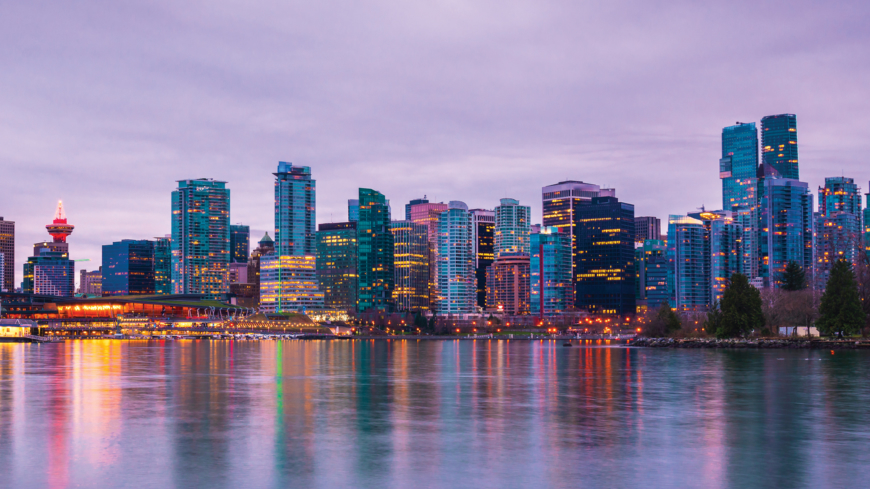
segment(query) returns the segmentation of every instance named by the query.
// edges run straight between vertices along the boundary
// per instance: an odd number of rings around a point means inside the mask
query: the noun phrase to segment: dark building
[[[250,227],[246,225],[242,225],[230,225],[230,263],[247,263],[250,251]]]
[[[405,205],[405,221],[411,221],[411,208],[413,205],[430,203],[429,202],[425,195],[423,199],[412,199],[409,203]]]
[[[249,283],[253,284],[254,288],[253,297],[254,307],[258,306],[260,302],[260,291],[261,257],[275,254],[274,242],[269,236],[267,231],[259,242],[258,246],[251,254],[248,264],[247,279]]]
[[[642,245],[645,240],[661,240],[661,222],[658,218],[649,216],[635,217],[635,243]]]
[[[372,309],[389,312],[394,311],[393,293],[395,284],[394,267],[394,239],[391,230],[391,221],[389,207],[383,194],[374,190],[361,188],[359,192],[358,251],[359,292],[358,297],[358,309],[360,313]]]
[[[24,264],[22,288],[23,293],[51,296],[66,297],[73,297],[75,290],[74,262],[69,259],[67,251],[51,251],[47,248],[41,248],[37,256],[30,257]]]
[[[470,211],[472,218],[472,244],[475,263],[476,297],[477,307],[486,308],[487,290],[486,286],[487,268],[493,263],[495,256],[495,243],[494,239],[495,219],[495,214],[494,210],[474,209]]]
[[[797,131],[796,126],[796,116],[792,114],[782,114],[763,117],[761,121],[762,130],[762,162],[763,166],[762,173],[766,176],[776,175],[785,178],[799,180]]]
[[[320,291],[324,293],[324,307],[329,310],[350,311],[356,311],[358,288],[358,264],[357,221],[329,223],[319,224],[316,236],[316,270]]]
[[[635,294],[634,247],[635,232],[634,205],[622,202],[614,197],[594,197],[589,201],[581,202],[576,208],[575,240],[577,249],[575,296],[576,307],[594,314],[616,314],[621,315],[634,314],[636,310]]]
[[[164,237],[156,237],[154,243],[154,269],[155,293],[159,295],[168,295],[172,294],[171,272],[171,234]]]
[[[397,311],[406,312],[416,312],[429,310],[429,251],[428,230],[427,226],[409,221],[392,221],[391,228],[394,239],[394,256],[395,286],[393,296]]]
[[[102,247],[102,296],[125,295],[150,295],[155,293],[154,242],[146,240],[124,240]]]
[[[0,252],[3,256],[3,263],[4,263],[2,276],[0,276],[0,291],[14,292],[15,242],[15,221],[7,221],[0,217]]]

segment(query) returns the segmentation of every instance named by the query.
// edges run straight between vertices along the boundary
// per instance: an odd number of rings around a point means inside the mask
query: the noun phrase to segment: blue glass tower
[[[239,225],[230,225],[230,236],[231,258],[231,263],[247,263],[250,250],[250,227],[246,225]]]
[[[760,267],[759,274],[766,286],[778,286],[788,261],[794,261],[808,271],[812,270],[813,260],[813,196],[806,183],[786,178],[765,178],[760,190],[759,252]]]
[[[41,248],[24,263],[22,290],[26,294],[48,295],[62,297],[72,297],[74,293],[74,262],[70,260],[66,251],[53,251],[49,248]]]
[[[681,310],[689,310],[702,311],[707,309],[710,304],[711,277],[710,270],[710,258],[707,229],[702,220],[690,216],[670,215],[668,223],[668,287],[671,307]]]
[[[761,121],[762,131],[762,153],[763,175],[768,176],[776,176],[789,179],[799,179],[798,150],[796,119],[795,114],[782,114],[763,117]]]
[[[280,256],[292,256],[315,255],[316,251],[315,232],[315,193],[316,181],[311,178],[311,172],[309,167],[294,167],[290,162],[279,162],[275,180],[275,196],[274,200],[275,210],[275,253]]]
[[[457,201],[450,201],[447,209],[439,215],[438,226],[437,270],[438,292],[437,310],[439,315],[458,314],[468,314],[476,312],[476,285],[472,238],[472,217],[465,203]]]
[[[155,262],[154,243],[146,240],[123,240],[102,247],[102,292],[104,296],[121,295],[146,295],[155,293]]]
[[[362,188],[359,191],[359,220],[357,224],[358,240],[358,282],[359,286],[358,303],[359,312],[373,310],[392,312],[395,308],[393,297],[395,287],[394,252],[394,239],[391,229],[391,219],[389,207],[383,194],[374,190]]]
[[[635,249],[636,258],[637,296],[638,302],[645,301],[647,309],[653,310],[659,308],[662,302],[669,300],[668,291],[668,268],[667,247],[663,240],[653,239],[644,240],[643,245]]]
[[[731,211],[734,206],[751,206],[755,204],[752,202],[757,184],[758,154],[758,136],[755,123],[738,123],[737,125],[725,127],[722,132],[722,156],[720,160],[720,175],[723,187],[723,209]]]
[[[556,227],[543,227],[540,232],[531,235],[530,286],[530,310],[532,315],[542,315],[546,316],[558,314],[563,312],[573,305],[572,280],[573,276],[572,255],[572,244],[570,235],[563,233],[559,233]]]

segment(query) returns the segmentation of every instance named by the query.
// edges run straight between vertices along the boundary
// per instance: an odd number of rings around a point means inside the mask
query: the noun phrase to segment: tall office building
[[[348,221],[355,222],[359,221],[359,199],[348,199]]]
[[[575,208],[576,258],[575,263],[576,267],[575,306],[595,314],[633,314],[636,310],[635,298],[634,245],[635,234],[634,223],[634,206],[612,197],[595,197],[588,201],[583,201]]]
[[[636,246],[642,246],[643,242],[647,240],[661,240],[661,221],[659,218],[650,216],[635,217],[635,240]]]
[[[668,258],[669,264],[668,275],[669,303],[674,309],[701,311],[707,310],[710,305],[711,277],[710,266],[709,239],[707,228],[702,220],[691,216],[671,215],[668,221]]]
[[[30,257],[24,265],[24,272],[22,286],[23,292],[27,294],[48,295],[62,297],[73,297],[75,290],[74,262],[70,260],[67,252],[61,251],[51,251],[46,248],[41,248],[37,256]]]
[[[813,196],[806,183],[791,178],[765,178],[760,188],[759,260],[760,264],[759,275],[765,286],[780,286],[781,277],[788,262],[795,261],[811,274],[813,263]]]
[[[230,258],[229,224],[230,220],[230,190],[226,188],[226,182],[209,179],[178,180],[178,189],[172,192],[172,227],[171,244],[172,286],[174,294],[201,294],[211,299],[219,299],[227,290],[227,268]]]
[[[496,259],[503,254],[529,254],[530,219],[530,207],[519,205],[519,200],[508,198],[500,199],[500,205],[495,208],[495,253]]]
[[[409,203],[405,205],[405,221],[412,221],[411,214],[411,210],[412,206],[420,204],[430,203],[424,194],[424,198],[420,199],[412,199]]]
[[[448,209],[440,214],[438,224],[438,236],[437,267],[438,291],[437,312],[441,315],[455,314],[454,315],[470,314],[476,312],[476,291],[474,262],[472,254],[472,219],[465,202],[451,201],[448,205]]]
[[[663,302],[669,300],[668,289],[668,266],[667,247],[663,240],[649,239],[644,241],[643,245],[635,249],[636,289],[637,306],[639,311],[643,308],[650,310],[657,310]]]
[[[102,265],[98,270],[94,271],[80,270],[79,287],[79,291],[82,295],[89,296],[102,296]]]
[[[282,256],[315,255],[315,207],[316,197],[315,193],[316,181],[311,178],[311,171],[309,167],[294,167],[291,162],[279,162],[277,172],[273,174],[275,178],[275,246],[276,254]]]
[[[394,255],[394,243],[392,233],[390,229],[391,221],[389,207],[383,194],[374,190],[361,188],[359,192],[358,251],[359,292],[358,297],[358,311],[363,312],[370,310],[390,312],[394,311],[393,293],[395,286]]]
[[[550,316],[559,314],[573,307],[572,268],[570,235],[559,233],[555,227],[543,227],[539,233],[532,234],[530,240],[530,311],[532,315],[541,316]]]
[[[230,225],[230,237],[231,263],[247,263],[250,250],[250,227],[246,225],[237,224],[239,225]]]
[[[102,245],[102,292],[104,296],[129,295],[151,295],[155,293],[155,281],[154,242],[146,240],[122,240],[109,245]]]
[[[757,184],[758,160],[758,134],[755,123],[739,123],[722,129],[722,155],[720,161],[720,177],[722,181],[723,209],[730,212],[734,206],[752,207],[755,203],[753,199],[756,193]]]
[[[429,291],[430,305],[430,310],[437,310],[438,290],[438,263],[437,256],[439,239],[438,238],[438,231],[439,221],[441,213],[447,210],[447,204],[441,203],[424,203],[420,204],[413,204],[410,209],[411,215],[411,221],[426,226],[428,231],[428,236],[430,251]]]
[[[796,119],[795,114],[781,114],[763,117],[761,121],[762,141],[762,161],[763,167],[761,172],[765,177],[776,176],[781,178],[799,180],[798,151]]]
[[[474,209],[470,211],[472,218],[472,251],[475,261],[476,299],[478,308],[486,308],[486,270],[493,263],[495,256],[495,242],[494,238],[495,220],[495,214],[494,210]]]
[[[316,264],[319,287],[324,294],[324,308],[331,310],[351,312],[356,311],[359,287],[358,280],[358,250],[357,221],[329,223],[320,224],[318,230],[316,238],[317,258]]]
[[[155,294],[160,295],[167,295],[172,294],[172,264],[171,235],[167,235],[163,237],[156,237],[154,243],[154,268]]]
[[[275,254],[262,256],[260,260],[260,307],[263,311],[271,313],[294,312],[306,312],[312,310],[324,309],[324,294],[320,291],[316,269],[316,257],[312,255],[287,255],[283,256]]]
[[[391,228],[394,239],[394,254],[395,286],[393,296],[397,311],[424,311],[429,309],[429,253],[428,230],[426,226],[409,221],[392,221]]]
[[[15,290],[14,278],[15,256],[15,222],[5,220],[0,216],[0,252],[4,257],[4,268],[2,276],[0,276],[0,288],[10,292]]]

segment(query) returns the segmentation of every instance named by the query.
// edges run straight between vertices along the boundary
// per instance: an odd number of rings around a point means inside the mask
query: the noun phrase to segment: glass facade
[[[644,241],[642,246],[635,249],[636,286],[636,294],[638,303],[643,303],[647,309],[653,310],[659,308],[662,302],[669,300],[668,289],[668,267],[667,246],[663,240],[649,239]]]
[[[532,234],[530,238],[530,311],[532,315],[542,316],[549,316],[559,314],[573,307],[571,240],[569,235],[561,233],[554,227],[543,227],[539,233]]]
[[[821,216],[828,217],[840,212],[844,212],[858,216],[862,216],[861,191],[857,184],[854,183],[854,179],[846,177],[826,177],[824,187],[819,187],[819,212]]]
[[[411,221],[427,226],[428,232],[428,237],[430,250],[429,264],[430,262],[429,283],[430,310],[436,310],[438,297],[438,281],[437,277],[438,269],[437,264],[438,230],[440,215],[448,208],[447,204],[441,203],[423,203],[421,204],[413,204],[410,209],[411,215]]]
[[[750,207],[754,205],[753,199],[757,185],[758,157],[758,133],[755,123],[738,123],[737,125],[726,127],[722,129],[722,155],[720,161],[720,176],[722,180],[723,198],[723,209],[730,211],[736,206],[745,206]]]
[[[495,252],[496,258],[504,254],[529,254],[530,219],[530,207],[519,205],[519,200],[506,198],[500,200],[500,205],[495,208]]]
[[[394,250],[393,234],[390,229],[391,225],[390,211],[384,195],[374,190],[361,188],[359,194],[358,247],[358,268],[359,278],[358,309],[360,313],[369,310],[392,312],[395,308],[393,293],[395,287]]]
[[[759,275],[766,286],[778,286],[788,261],[795,261],[811,274],[813,265],[813,197],[806,183],[786,178],[765,178],[760,190],[759,257]]]
[[[397,311],[424,311],[429,309],[429,253],[428,230],[426,226],[409,221],[392,221],[391,228],[394,239],[394,253],[395,287],[393,296]]]
[[[320,289],[324,294],[324,305],[325,309],[351,312],[356,311],[357,306],[358,282],[358,255],[357,222],[350,221],[346,222],[320,224],[316,237],[317,259],[317,272]]]
[[[250,251],[250,227],[246,225],[230,225],[230,238],[231,260],[232,263],[247,263]]]
[[[68,253],[60,251],[49,251],[49,249],[41,249],[39,255],[31,257],[24,263],[23,292],[27,294],[48,295],[62,297],[74,297],[75,289],[74,262],[68,258]]]
[[[842,259],[854,264],[856,262],[858,249],[861,244],[861,224],[859,215],[845,212],[835,212],[827,217],[820,214],[816,216],[815,227],[815,239],[813,285],[818,291],[824,291],[832,268],[837,261]]]
[[[575,228],[576,264],[575,304],[577,308],[584,309],[594,314],[614,314],[623,315],[636,313],[635,297],[634,246],[635,233],[634,224],[634,205],[622,202],[614,197],[596,197],[587,202],[583,202],[575,209],[576,223]]]
[[[9,292],[15,291],[14,275],[15,259],[15,222],[5,220],[0,216],[0,251],[4,256],[4,267],[2,275],[0,275],[0,289],[4,289]]]
[[[155,293],[155,251],[153,242],[145,240],[123,240],[102,247],[102,292],[104,296],[127,295],[151,295]]]
[[[292,256],[267,255],[260,258],[260,307],[262,311],[271,313],[292,312],[306,312],[310,310],[318,310],[324,308],[324,294],[320,291],[316,269],[316,257],[312,255]]]
[[[472,219],[467,207],[463,202],[451,201],[448,205],[448,209],[440,214],[438,224],[438,246],[437,251],[438,289],[437,312],[441,315],[455,314],[462,315],[476,312],[476,287],[472,241]]]
[[[703,221],[689,216],[671,215],[668,221],[668,284],[670,305],[676,309],[702,311],[709,307],[711,286],[710,257],[708,239],[708,231]]]
[[[155,293],[159,295],[167,295],[172,294],[172,290],[171,273],[172,273],[171,260],[172,255],[171,250],[171,235],[164,237],[156,237],[154,243],[154,269]]]
[[[796,116],[792,114],[782,114],[763,117],[761,121],[762,133],[762,162],[764,167],[762,171],[765,176],[774,176],[787,179],[799,180],[798,147],[796,123]]]
[[[420,204],[424,204],[429,203],[428,199],[424,196],[424,198],[420,199],[412,199],[409,203],[405,205],[405,216],[404,221],[412,221],[411,210],[412,206]]]
[[[657,240],[661,239],[661,219],[651,216],[635,217],[635,240],[636,246],[641,246],[647,240]]]
[[[348,221],[355,222],[359,221],[359,199],[348,199]]]
[[[294,167],[291,162],[279,162],[275,180],[274,212],[275,228],[275,246],[276,254],[283,256],[315,255],[315,205],[316,197],[315,193],[316,181],[311,178],[311,172],[309,167]]]
[[[716,214],[706,213],[701,214],[708,229],[709,237],[711,284],[711,301],[721,301],[725,289],[732,275],[741,271],[742,257],[742,230],[740,224],[733,219],[728,212]]]
[[[226,182],[210,179],[178,180],[178,189],[172,192],[172,233],[171,240],[172,288],[174,294],[202,294],[211,299],[220,299],[227,290],[227,268],[230,258],[229,222],[230,218],[230,191],[226,187]]]
[[[487,269],[487,309],[491,311],[498,311],[510,315],[521,315],[529,313],[530,301],[530,255],[519,253],[502,253]]]
[[[472,218],[472,229],[473,235],[472,239],[473,253],[475,260],[476,298],[477,306],[481,308],[486,308],[486,270],[493,263],[495,256],[495,243],[494,238],[495,218],[495,214],[494,210],[474,209],[470,211]]]

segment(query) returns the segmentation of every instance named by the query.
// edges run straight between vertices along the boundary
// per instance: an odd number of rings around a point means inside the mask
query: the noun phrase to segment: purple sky
[[[207,177],[228,181],[232,192],[232,221],[251,225],[255,240],[273,226],[273,173],[279,159],[311,167],[317,182],[318,222],[346,220],[346,203],[362,185],[386,193],[397,215],[408,200],[426,194],[438,201],[463,200],[471,207],[491,208],[507,195],[531,206],[535,222],[541,222],[540,187],[568,178],[616,187],[618,198],[636,205],[636,214],[660,216],[722,206],[718,167],[721,128],[736,121],[749,122],[770,114],[795,113],[798,117],[801,177],[815,189],[825,177],[846,173],[867,189],[870,116],[870,2],[656,2],[640,1],[580,2],[515,1],[343,2],[152,1],[145,3],[111,1],[51,2],[35,0],[2,3],[0,16],[0,215],[17,222],[16,281],[33,243],[44,239],[58,199],[63,199],[75,231],[70,239],[72,258],[91,258],[78,266],[93,270],[100,264],[101,245],[125,238],[149,238],[170,233],[170,195],[177,179]]]

